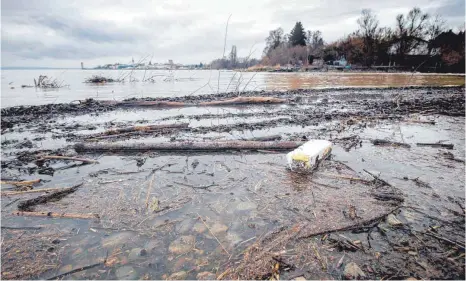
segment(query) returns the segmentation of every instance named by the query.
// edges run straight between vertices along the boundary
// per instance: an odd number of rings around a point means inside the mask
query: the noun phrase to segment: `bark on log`
[[[50,159],[58,159],[67,160],[78,161],[86,163],[99,163],[97,160],[87,159],[73,157],[61,156],[55,156],[49,155],[51,156],[44,156],[36,161],[40,161],[39,162]]]
[[[46,212],[26,212],[18,211],[13,213],[13,215],[22,216],[26,216],[45,217],[66,218],[87,219],[98,219],[100,218],[98,214],[88,213],[89,214],[70,213],[66,213]]]
[[[135,144],[119,143],[121,144],[97,144],[77,143],[74,147],[77,152],[111,152],[134,151],[214,151],[237,150],[255,150],[259,149],[264,150],[289,150],[294,149],[303,144],[303,142],[285,141],[270,142],[254,141],[221,141],[217,142],[189,142],[167,143]]]
[[[50,201],[53,201],[58,200],[75,191],[84,183],[81,183],[69,188],[63,188],[62,190],[49,194],[40,196],[32,199],[21,201],[18,205],[18,209],[22,211],[32,211],[33,207],[40,204],[44,204]]]
[[[5,191],[0,193],[1,196],[6,196],[19,195],[31,193],[50,192],[55,191],[59,191],[65,189],[63,188],[46,188],[42,189],[35,189],[24,191]]]
[[[102,133],[101,135],[108,135],[125,133],[129,132],[142,131],[150,131],[164,129],[186,128],[190,125],[187,123],[179,123],[177,124],[159,124],[155,125],[135,126],[130,127],[115,129],[109,130]]]
[[[269,104],[286,103],[287,100],[273,97],[238,97],[233,99],[214,101],[206,102],[202,102],[198,105],[204,106],[208,106],[229,105],[252,104],[262,104],[260,103]]]
[[[29,186],[40,182],[42,180],[40,179],[35,179],[37,180],[23,181],[1,181],[0,183],[3,184],[19,185],[24,186]]]
[[[417,146],[426,146],[437,147],[449,149],[453,149],[454,147],[454,145],[452,144],[434,143],[416,143]]]
[[[180,107],[187,106],[188,104],[181,102],[160,101],[129,101],[125,102],[121,102],[116,104],[120,106],[137,107]]]
[[[396,142],[385,140],[379,139],[372,140],[372,142],[373,145],[392,146],[398,146],[408,148],[412,147],[408,144],[404,143]]]

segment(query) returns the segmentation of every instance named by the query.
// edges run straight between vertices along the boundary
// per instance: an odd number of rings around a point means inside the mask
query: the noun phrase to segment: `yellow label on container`
[[[292,159],[296,161],[304,162],[306,168],[310,168],[310,163],[309,156],[303,153],[297,153],[292,155]]]

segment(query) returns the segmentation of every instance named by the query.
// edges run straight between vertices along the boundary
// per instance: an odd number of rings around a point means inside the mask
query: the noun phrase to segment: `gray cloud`
[[[2,22],[2,66],[43,66],[76,67],[84,60],[87,66],[117,61],[126,62],[133,56],[136,60],[149,54],[154,56],[153,61],[164,61],[172,59],[178,62],[190,63],[207,62],[222,55],[225,26],[228,15],[232,14],[229,26],[226,50],[227,54],[233,45],[237,45],[240,56],[247,56],[253,45],[256,50],[253,56],[260,57],[268,31],[281,26],[286,32],[290,31],[296,21],[301,21],[306,29],[321,30],[325,41],[330,42],[354,31],[357,27],[356,20],[363,8],[370,8],[377,13],[382,25],[393,26],[397,13],[405,13],[415,5],[430,13],[442,15],[450,27],[455,28],[464,24],[464,0],[405,0],[379,1],[362,0],[356,1],[319,0],[313,1],[300,0],[296,1],[269,0],[257,1],[248,0],[228,1],[213,1],[205,0],[189,1],[97,0],[66,1],[54,0],[31,1],[27,0],[3,0],[1,4]]]

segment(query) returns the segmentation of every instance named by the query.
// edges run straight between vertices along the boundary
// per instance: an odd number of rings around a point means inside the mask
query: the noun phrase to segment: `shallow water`
[[[34,105],[52,103],[62,103],[89,98],[108,100],[114,99],[119,100],[132,97],[164,97],[206,94],[213,94],[219,92],[262,90],[279,90],[346,87],[379,87],[402,86],[431,86],[464,85],[464,75],[419,74],[403,73],[352,73],[330,72],[300,73],[272,73],[262,72],[258,73],[248,72],[240,73],[231,71],[203,70],[153,71],[135,70],[132,75],[138,82],[95,84],[84,83],[85,79],[97,74],[115,78],[129,74],[128,70],[81,70],[72,69],[68,70],[2,70],[1,79],[1,106],[6,107],[18,105]],[[63,82],[64,88],[43,90],[34,88],[21,88],[22,85],[34,85],[34,80],[40,75],[46,75]],[[144,77],[157,75],[155,82],[141,82]],[[168,81],[164,81],[167,77],[171,77]]]

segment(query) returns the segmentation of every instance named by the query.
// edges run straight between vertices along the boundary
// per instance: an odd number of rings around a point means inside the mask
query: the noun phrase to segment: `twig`
[[[85,266],[69,271],[65,273],[60,274],[56,276],[52,277],[46,280],[56,280],[69,275],[79,272],[89,269],[105,264],[106,260],[106,259],[102,262],[96,263],[91,265]]]
[[[453,241],[443,237],[437,235],[432,233],[433,232],[427,231],[429,232],[419,232],[430,236],[431,236],[444,241],[455,245],[459,247],[464,250],[465,249],[465,245],[458,243],[460,242]]]
[[[225,248],[219,240],[211,230],[199,214],[200,213],[197,213],[198,217],[203,223],[209,231],[211,235],[215,238],[218,243],[225,252],[226,253],[230,256],[230,254]]]
[[[149,200],[150,196],[150,192],[152,188],[153,182],[155,177],[155,173],[153,173],[151,180],[150,180],[147,192],[145,203],[146,209],[148,208]]]
[[[233,14],[230,14],[227,21],[225,31],[224,42],[224,46],[223,50],[222,59],[224,58],[225,54],[226,44],[227,36],[229,21],[232,15]],[[220,87],[219,88],[220,82],[220,77],[221,71],[219,70],[218,78],[218,82],[217,93],[219,93]]]
[[[392,187],[392,185],[376,176],[369,172],[365,169],[362,170],[364,171],[376,179],[376,180],[381,182],[388,186]]]
[[[78,158],[74,157],[60,156],[55,156],[49,155],[51,156],[44,156],[36,161],[43,161],[49,159],[58,159],[67,160],[80,161],[86,163],[99,163],[98,161],[89,159]]]

